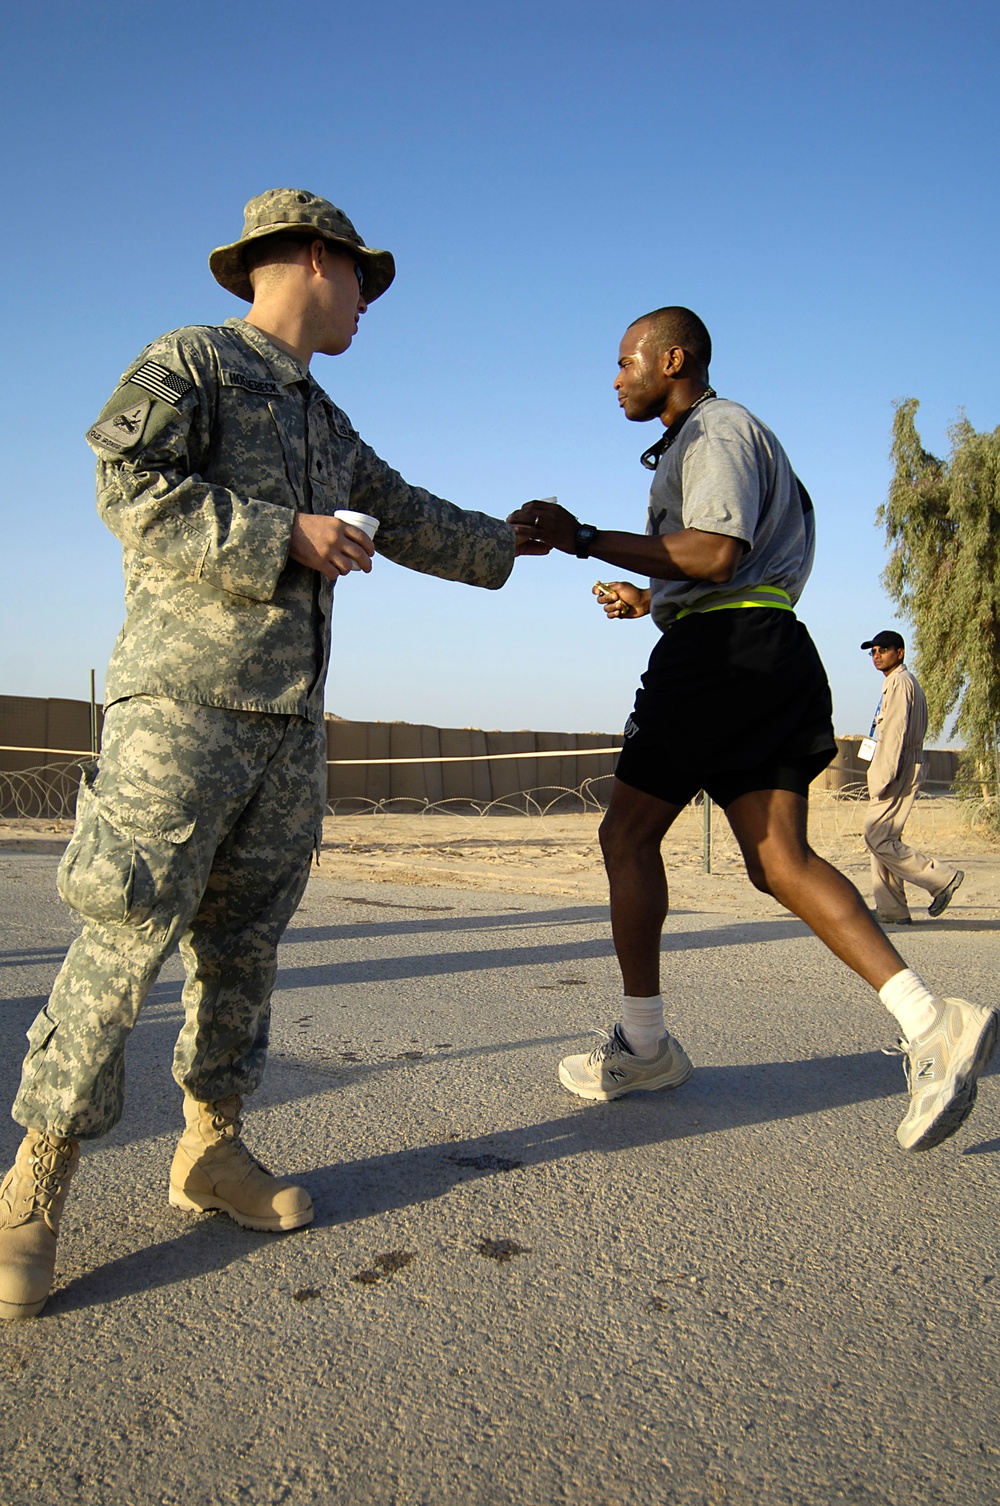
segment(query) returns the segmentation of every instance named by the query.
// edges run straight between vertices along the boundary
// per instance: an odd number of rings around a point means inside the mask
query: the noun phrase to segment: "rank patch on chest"
[[[179,376],[164,366],[151,361],[145,363],[129,375],[128,382],[143,387],[159,399],[175,407],[193,387],[194,383]]]
[[[120,453],[134,447],[141,439],[147,416],[152,405],[148,398],[117,413],[94,426],[87,434],[87,440],[94,445]]]

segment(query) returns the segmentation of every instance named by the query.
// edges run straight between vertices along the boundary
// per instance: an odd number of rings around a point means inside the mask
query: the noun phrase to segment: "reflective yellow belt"
[[[675,620],[679,620],[689,614],[752,607],[768,607],[789,611],[793,610],[789,594],[782,588],[764,585],[737,591],[711,593],[679,611]]]

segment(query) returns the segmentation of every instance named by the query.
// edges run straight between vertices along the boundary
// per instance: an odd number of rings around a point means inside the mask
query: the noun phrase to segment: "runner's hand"
[[[620,581],[605,583],[599,581],[593,586],[592,591],[608,618],[613,620],[636,619],[648,615],[650,608],[650,592],[648,588],[641,588],[629,582]]]
[[[518,553],[548,553],[553,549],[570,554],[574,553],[578,519],[559,504],[545,499],[527,502],[508,517],[507,521],[513,525],[518,536]]]

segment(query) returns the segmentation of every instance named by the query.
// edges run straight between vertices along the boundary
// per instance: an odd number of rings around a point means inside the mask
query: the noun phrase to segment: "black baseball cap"
[[[867,651],[876,647],[886,649],[892,649],[903,650],[905,646],[902,636],[893,630],[886,630],[878,633],[869,641],[864,642],[860,645],[861,649]]]

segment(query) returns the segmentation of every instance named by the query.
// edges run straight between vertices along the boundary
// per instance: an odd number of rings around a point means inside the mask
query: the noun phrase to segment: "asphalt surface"
[[[248,1115],[247,1140],[266,1163],[307,1183],[318,1210],[309,1230],[278,1236],[243,1232],[222,1215],[186,1215],[168,1207],[165,1180],[182,1113],[169,1062],[180,1019],[179,960],[171,958],[130,1042],[128,1111],[112,1137],[86,1148],[65,1214],[56,1289],[40,1319],[0,1327],[0,1496],[5,1506],[70,1502],[96,1506],[253,1506],[337,1502],[378,1506],[584,1502],[599,1506],[826,1506],[830,1503],[993,1503],[997,1502],[1000,1280],[996,1215],[1000,1112],[997,1078],[984,1078],[977,1110],[953,1141],[923,1156],[900,1152],[893,1131],[906,1106],[890,1018],[874,996],[783,911],[766,920],[678,912],[671,918],[664,972],[676,1030],[697,1068],[680,1090],[588,1106],[558,1086],[556,1061],[614,1018],[618,980],[603,907],[527,897],[342,882],[324,865],[283,944],[269,1074]],[[13,1097],[26,1027],[45,997],[74,928],[54,895],[55,854],[1,851],[0,1097]],[[950,913],[901,937],[906,956],[941,992],[996,999],[1000,929]],[[11,1160],[20,1133],[10,1120],[0,1130],[2,1164]]]

